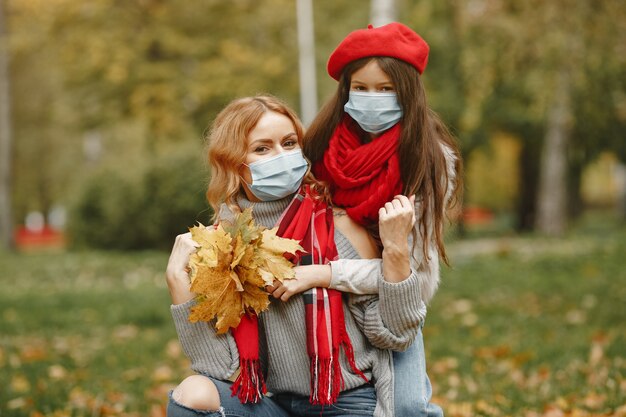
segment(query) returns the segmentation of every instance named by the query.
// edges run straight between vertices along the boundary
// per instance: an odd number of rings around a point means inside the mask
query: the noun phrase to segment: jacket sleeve
[[[190,359],[192,370],[219,379],[229,379],[239,366],[239,355],[234,339],[230,333],[217,334],[213,323],[199,322],[193,323],[189,322],[188,318],[191,307],[196,304],[194,299],[186,303],[171,306],[171,311],[179,340],[186,355]]]

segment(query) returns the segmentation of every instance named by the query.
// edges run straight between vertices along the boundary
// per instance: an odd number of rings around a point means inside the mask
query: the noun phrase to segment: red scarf
[[[344,384],[338,350],[342,347],[353,370],[367,382],[365,375],[357,368],[351,343],[345,327],[342,295],[339,291],[322,288],[314,288],[304,292],[306,330],[307,336],[307,352],[310,358],[311,384],[310,403],[326,405],[335,403]],[[304,186],[291,202],[278,221],[278,236],[298,240],[306,252],[293,261],[301,265],[316,264],[326,264],[330,261],[338,259],[338,254],[334,240],[334,226],[332,209],[323,202],[312,195],[309,186]],[[234,396],[239,389],[239,397],[242,402],[258,402],[266,390],[258,359],[258,330],[257,317],[246,315],[239,326],[233,332],[240,356],[241,373],[231,388]]]
[[[397,152],[400,129],[399,123],[368,143],[362,143],[359,136],[359,126],[346,114],[331,136],[328,147],[323,158],[315,164],[313,171],[317,178],[330,183],[334,203],[338,206],[344,207],[349,216],[360,224],[367,226],[378,223],[378,211],[387,202],[392,200],[394,196],[402,193],[403,189]]]

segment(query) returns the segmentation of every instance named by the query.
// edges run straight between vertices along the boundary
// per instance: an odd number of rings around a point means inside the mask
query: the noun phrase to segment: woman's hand
[[[190,289],[189,270],[188,266],[191,254],[195,252],[198,246],[196,242],[192,240],[191,233],[186,233],[177,236],[171,253],[166,270],[166,280],[173,304],[182,304],[192,299],[196,296]]]
[[[296,279],[285,279],[282,283],[276,279],[271,286],[266,286],[266,290],[275,298],[280,299],[285,302],[289,300],[294,295],[315,287],[327,287],[330,285],[331,273],[331,269],[330,265],[307,265],[303,266],[295,266],[294,269],[296,275]]]
[[[410,274],[410,268],[408,238],[416,221],[414,208],[415,196],[407,197],[403,195],[398,195],[391,201],[386,203],[379,211],[379,230],[381,242],[383,245],[383,275],[387,281],[394,282],[404,281]]]

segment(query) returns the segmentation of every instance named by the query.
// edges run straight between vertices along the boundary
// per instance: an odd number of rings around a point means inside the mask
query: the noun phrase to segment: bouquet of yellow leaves
[[[272,284],[276,280],[282,281],[287,278],[295,278],[292,263],[284,257],[285,253],[294,254],[302,248],[296,240],[277,237],[277,228],[269,229],[255,224],[252,218],[252,209],[250,208],[237,216],[233,222],[222,222],[216,227],[206,227],[201,224],[190,229],[193,240],[201,246],[191,256],[189,265],[190,269],[191,290],[197,294],[198,304],[192,308],[189,318],[191,322],[210,321],[217,316],[216,328],[218,333],[224,333],[230,328],[236,328],[245,312],[252,311],[258,314],[269,307],[269,295],[264,287]]]

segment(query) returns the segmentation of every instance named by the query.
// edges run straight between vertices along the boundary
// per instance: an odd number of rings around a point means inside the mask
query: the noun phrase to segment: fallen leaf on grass
[[[63,366],[59,365],[53,365],[48,368],[48,375],[50,379],[55,380],[61,380],[67,377],[67,373],[66,369]]]
[[[13,410],[23,408],[27,406],[28,402],[27,398],[22,397],[18,397],[8,401],[6,405],[9,410]]]
[[[172,379],[173,377],[173,372],[171,368],[169,366],[165,365],[161,365],[156,368],[152,373],[152,380],[158,382],[167,381]]]
[[[150,413],[149,417],[166,417],[166,409],[163,405],[159,405],[153,404],[150,409]]]
[[[551,405],[546,407],[543,414],[542,413],[542,417],[565,417],[565,413],[559,408],[553,405]]]
[[[182,351],[180,343],[177,339],[172,339],[167,342],[166,347],[166,353],[169,358],[175,359],[181,357],[182,353]]]
[[[30,390],[30,383],[27,378],[23,375],[14,375],[11,380],[11,388],[13,392],[18,393],[24,393]]]
[[[177,385],[170,383],[162,383],[160,384],[154,385],[147,390],[144,395],[146,399],[153,400],[159,402],[161,402],[168,397],[169,392],[174,389]]]
[[[20,353],[20,357],[23,362],[30,362],[41,361],[47,358],[47,351],[41,342],[36,342],[35,340],[36,345],[31,344],[27,345],[21,347]]]
[[[606,395],[592,392],[585,396],[583,400],[583,404],[587,407],[591,409],[599,409],[605,405],[606,399]]]
[[[450,417],[474,417],[473,408],[471,404],[466,402],[461,403],[453,403],[449,404],[446,408],[446,414]]]
[[[137,337],[139,330],[137,326],[133,325],[123,325],[115,328],[113,332],[113,338],[119,341],[124,341],[133,339]]]

